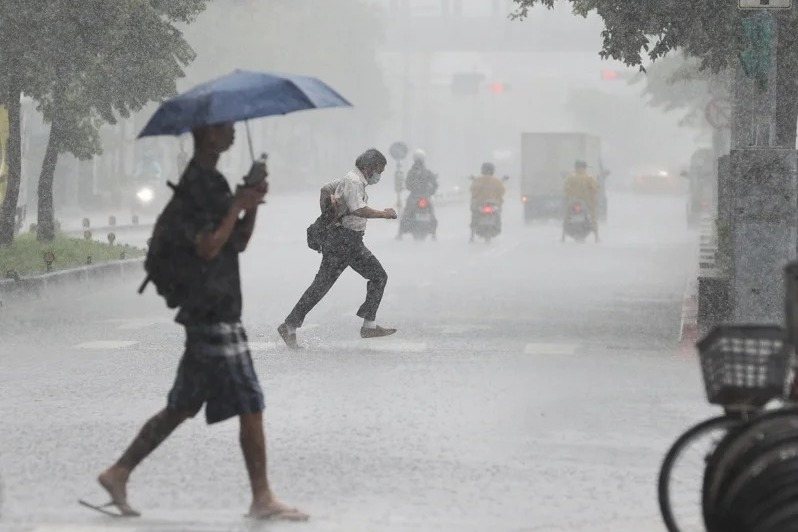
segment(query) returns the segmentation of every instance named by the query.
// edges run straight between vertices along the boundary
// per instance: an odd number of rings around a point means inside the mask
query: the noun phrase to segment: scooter
[[[584,242],[588,235],[593,232],[593,224],[591,216],[588,210],[582,201],[574,200],[568,204],[568,206],[563,224],[562,240],[564,243],[566,235],[578,242]]]
[[[487,242],[496,237],[501,233],[501,208],[497,205],[493,203],[485,203],[479,207],[479,210],[473,213],[472,230],[471,242],[473,242],[475,236],[479,236]]]
[[[424,240],[428,235],[432,235],[434,240],[436,236],[437,222],[433,211],[433,207],[429,197],[423,196],[418,198],[413,202],[408,202],[400,222],[400,227],[399,238],[406,233],[411,233],[415,240]]]

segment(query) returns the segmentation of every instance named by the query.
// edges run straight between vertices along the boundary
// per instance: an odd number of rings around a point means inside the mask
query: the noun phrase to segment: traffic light
[[[490,92],[497,95],[505,93],[509,89],[509,85],[505,83],[501,82],[494,82],[489,85]]]
[[[623,74],[621,71],[610,69],[601,69],[601,79],[604,81],[614,81],[623,79]]]

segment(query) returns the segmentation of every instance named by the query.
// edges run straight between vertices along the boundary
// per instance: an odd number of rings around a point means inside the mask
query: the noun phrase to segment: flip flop
[[[121,504],[114,501],[111,501],[102,505],[96,505],[79,498],[78,503],[83,506],[92,509],[105,515],[117,518],[134,517],[139,517],[140,513],[132,508],[126,503]],[[112,510],[108,508],[116,508],[117,511]]]
[[[256,520],[280,520],[300,522],[309,520],[308,515],[295,508],[284,508],[286,509],[277,510],[272,512],[256,513],[248,512],[245,517]]]

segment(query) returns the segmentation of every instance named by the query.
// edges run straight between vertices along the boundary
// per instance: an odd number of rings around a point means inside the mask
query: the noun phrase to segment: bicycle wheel
[[[703,421],[690,429],[677,439],[666,455],[660,470],[658,482],[658,499],[663,520],[669,532],[705,531],[702,507],[703,478],[707,457],[711,454],[715,447],[731,428],[741,423],[738,417],[720,416]]]

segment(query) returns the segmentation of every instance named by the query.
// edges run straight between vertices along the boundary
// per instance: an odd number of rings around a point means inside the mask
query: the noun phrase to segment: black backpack
[[[169,308],[181,307],[187,300],[202,273],[203,263],[196,254],[195,244],[188,239],[183,228],[185,217],[192,207],[190,198],[179,185],[168,182],[168,186],[174,191],[172,197],[156,220],[144,264],[147,276],[138,291],[140,295],[151,281],[155,285],[157,291],[165,300]]]

